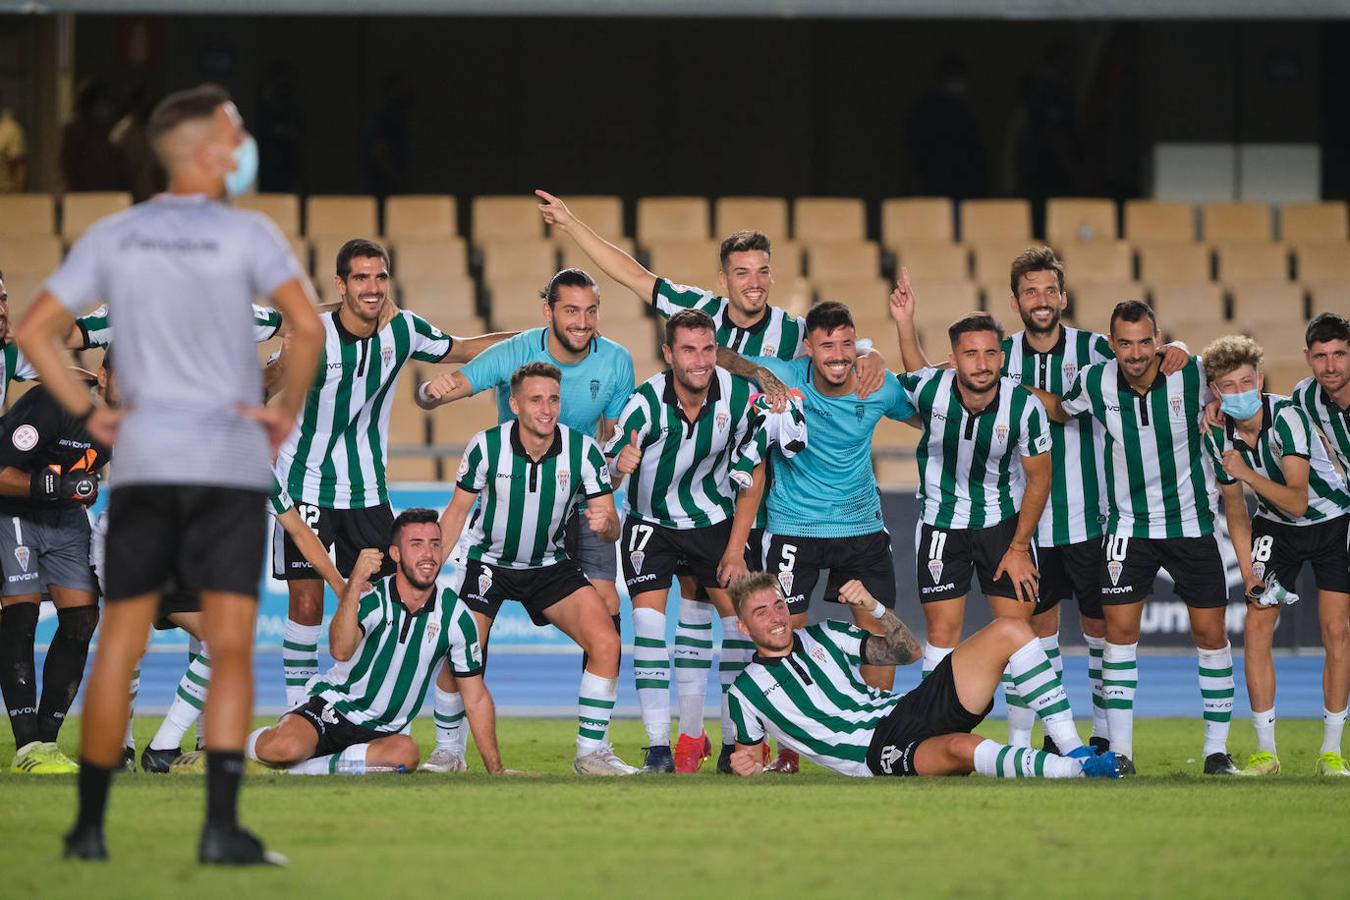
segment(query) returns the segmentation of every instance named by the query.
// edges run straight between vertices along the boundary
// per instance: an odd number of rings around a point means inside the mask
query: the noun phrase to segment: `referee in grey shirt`
[[[68,858],[106,859],[102,828],[111,772],[121,764],[131,675],[159,609],[161,589],[170,579],[202,597],[205,639],[212,652],[212,680],[206,703],[207,815],[197,854],[203,863],[250,864],[283,862],[236,822],[237,794],[243,770],[242,751],[252,712],[252,653],[257,594],[265,543],[265,500],[271,484],[270,460],[293,426],[317,364],[323,335],[305,276],[277,228],[260,214],[234,209],[220,202],[249,188],[257,171],[257,148],[225,90],[206,85],[168,96],[152,113],[147,136],[169,175],[168,192],[94,224],[51,278],[19,329],[18,342],[55,398],[83,420],[91,437],[115,448],[118,465],[108,511],[106,610],[84,704],[77,823],[65,839]],[[91,405],[89,392],[71,376],[58,350],[77,313],[102,299],[116,328],[121,409]],[[251,301],[267,295],[292,328],[284,390],[276,404],[264,408]]]

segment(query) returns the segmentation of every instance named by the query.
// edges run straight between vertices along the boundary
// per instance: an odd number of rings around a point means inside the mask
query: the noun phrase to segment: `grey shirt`
[[[272,222],[261,214],[232,208],[201,195],[163,195],[103,219],[89,229],[45,286],[74,315],[103,300],[117,329],[116,358],[119,397],[127,412],[115,448],[117,484],[207,484],[267,491],[271,488],[270,453],[263,427],[239,415],[238,408],[262,404],[261,372],[254,340],[253,298],[268,296],[287,281],[305,277],[285,240]]]

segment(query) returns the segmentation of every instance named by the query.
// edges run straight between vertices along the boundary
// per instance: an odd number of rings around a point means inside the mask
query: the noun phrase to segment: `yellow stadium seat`
[[[621,322],[609,322],[602,319],[602,331],[605,337],[626,348],[632,355],[635,360],[653,361],[659,358],[658,343],[663,332],[652,319]]]
[[[386,465],[387,476],[390,481],[428,483],[440,481],[442,469],[439,458],[435,455],[425,454],[408,455],[402,454],[391,454]]]
[[[894,450],[911,451],[917,447],[922,436],[921,431],[902,422],[884,417],[877,422],[873,438],[873,448],[877,450]]]
[[[1029,247],[1036,244],[1017,238],[990,239],[971,244],[974,280],[981,284],[1007,284],[1012,261]]]
[[[780,281],[790,278],[794,278],[801,275],[803,271],[804,249],[800,243],[786,240],[772,242],[771,260],[775,278]]]
[[[1191,242],[1144,243],[1138,247],[1140,278],[1151,285],[1178,283],[1186,284],[1211,280],[1212,263],[1210,249],[1202,244]]]
[[[389,441],[393,445],[427,445],[430,435],[430,429],[426,412],[416,405],[412,392],[424,377],[430,377],[430,370],[421,376],[407,379],[400,385],[396,395],[391,397]]]
[[[67,243],[73,243],[95,222],[104,217],[128,208],[132,205],[132,198],[128,192],[74,192],[65,194],[62,203],[61,232]]]
[[[1233,322],[1244,330],[1253,332],[1268,325],[1286,324],[1291,322],[1306,323],[1305,294],[1303,286],[1284,280],[1270,280],[1236,284],[1231,287]]]
[[[916,325],[924,335],[934,331],[942,334],[942,349],[945,357],[946,343],[945,331],[950,324],[963,315],[980,309],[978,289],[975,284],[967,280],[929,281],[913,284],[917,304],[915,318]],[[890,322],[888,301],[884,297],[880,315]],[[1006,303],[1007,291],[1005,286],[1002,296]]]
[[[1350,239],[1350,230],[1347,223],[1347,204],[1343,201],[1324,201],[1316,203],[1286,203],[1279,206],[1280,239],[1287,244],[1309,244],[1331,242],[1345,242]]]
[[[817,281],[880,276],[881,269],[880,249],[876,243],[868,241],[819,241],[806,246],[807,268],[812,279]]]
[[[887,315],[888,297],[892,287],[888,281],[879,277],[858,277],[828,281],[815,281],[817,302],[835,301],[843,303],[849,307],[855,319],[867,319]]]
[[[1115,284],[1102,282],[1087,283],[1080,286],[1071,278],[1067,285],[1073,312],[1073,319],[1079,328],[1104,333],[1108,331],[1110,315],[1117,304],[1124,301],[1145,299],[1143,287],[1138,282],[1124,281]]]
[[[56,207],[55,200],[51,194],[0,194],[0,235],[55,235]]]
[[[386,198],[384,205],[384,235],[391,241],[446,239],[455,237],[459,234],[456,199],[449,195],[399,195]]]
[[[416,279],[400,278],[395,280],[395,298],[401,307],[411,310],[435,324],[461,337],[484,332],[476,311],[476,288],[474,282],[465,275],[454,279],[436,278],[424,282]],[[474,323],[477,327],[460,331],[452,329],[450,323]]]
[[[866,212],[864,200],[856,198],[824,197],[798,197],[793,204],[793,238],[804,243],[822,241],[861,241],[866,239]]]
[[[1267,374],[1267,390],[1288,394],[1301,378],[1311,374],[1304,357],[1307,321],[1291,321],[1262,324],[1253,329],[1236,328],[1232,330],[1250,334],[1264,350],[1264,363]],[[1277,370],[1277,380],[1273,385],[1270,377],[1272,370]]]
[[[295,238],[302,234],[300,223],[300,199],[296,194],[276,193],[245,194],[232,201],[236,208],[253,210],[262,213],[272,220],[286,238]]]
[[[313,267],[315,286],[331,282],[336,273],[337,257],[340,249],[350,238],[338,236],[331,236],[315,239],[311,242],[313,250],[314,263]]]
[[[1103,239],[1086,242],[1072,242],[1058,247],[1064,259],[1068,277],[1077,285],[1100,282],[1117,283],[1132,281],[1134,277],[1134,262],[1132,249],[1125,241]]]
[[[623,209],[622,201],[618,196],[606,195],[595,195],[591,196],[570,196],[565,199],[567,206],[575,216],[608,241],[616,242],[624,236]],[[559,243],[564,245],[571,244],[571,240],[564,232],[550,229],[550,236]]]
[[[955,239],[955,211],[953,202],[947,198],[924,197],[892,198],[881,201],[881,234],[883,246],[893,250],[913,243],[952,243]]]
[[[1055,245],[1118,239],[1116,204],[1111,199],[1080,198],[1049,198],[1046,207],[1046,240]]]
[[[1297,347],[1297,356],[1291,359],[1287,352],[1280,352],[1278,361],[1272,362],[1268,351],[1263,368],[1265,377],[1264,391],[1288,396],[1301,380],[1309,375],[1308,367],[1302,358],[1304,343],[1300,340]]]
[[[1190,242],[1196,240],[1195,211],[1190,204],[1181,202],[1146,200],[1126,200],[1124,208],[1125,238],[1135,244],[1177,242]]]
[[[490,319],[494,330],[522,330],[542,326],[545,322],[540,291],[545,287],[545,283],[536,279],[506,279],[499,281],[485,281],[485,287],[490,303]]]
[[[745,230],[759,231],[767,235],[772,241],[780,238],[786,240],[788,236],[788,204],[785,198],[769,197],[721,197],[714,202],[714,233],[720,240],[734,232]]]
[[[293,254],[307,275],[313,275],[313,264],[310,243],[302,237],[293,237],[288,239],[288,243]]]
[[[637,225],[636,236],[640,244],[648,246],[655,242],[678,241],[705,241],[709,239],[709,211],[707,199],[701,197],[642,197],[637,202]]]
[[[1342,315],[1350,316],[1350,279],[1343,281],[1330,282],[1311,285],[1310,291],[1311,299],[1311,309],[1313,316],[1322,312],[1335,312]]]
[[[958,281],[970,278],[970,251],[966,246],[947,241],[926,241],[912,240],[891,247],[896,254],[898,265],[907,269],[916,288],[930,281]]]
[[[307,197],[305,205],[305,234],[312,239],[336,240],[343,241],[356,238],[376,239],[378,234],[378,215],[376,198],[370,196],[333,195]]]
[[[980,242],[1007,241],[1029,242],[1031,238],[1031,207],[1029,201],[1022,199],[964,200],[960,206],[960,226],[961,240],[968,244]]]
[[[512,240],[535,239],[544,237],[544,224],[538,208],[539,200],[534,196],[509,195],[505,196],[477,196],[471,200],[471,232],[473,243],[477,245],[500,239]]]
[[[1221,282],[1229,285],[1241,282],[1285,280],[1289,279],[1289,252],[1284,245],[1263,241],[1248,241],[1219,244],[1215,249],[1218,277]]]
[[[510,280],[534,280],[537,284],[536,291],[543,289],[558,269],[557,246],[543,239],[495,239],[482,245],[482,275],[485,282],[494,283]]]
[[[1223,291],[1217,284],[1206,282],[1154,285],[1152,289],[1152,304],[1165,330],[1172,321],[1202,322],[1225,322],[1225,305]]]
[[[9,298],[9,319],[11,331],[18,325],[27,309],[36,298],[50,272],[25,272],[18,269],[12,272],[5,270],[4,275],[5,288]]]
[[[1325,282],[1350,282],[1350,242],[1337,242],[1335,243],[1311,243],[1297,247],[1295,252],[1297,264],[1298,279],[1306,284],[1315,284]]]
[[[39,274],[45,276],[50,275],[60,264],[63,255],[62,240],[53,234],[0,235],[0,270],[8,274],[21,272]]]
[[[814,300],[814,288],[810,280],[801,276],[784,277],[776,275],[771,301],[775,305],[781,307],[794,316],[804,317],[809,310]]]
[[[1205,204],[1201,209],[1202,235],[1204,240],[1212,244],[1249,241],[1272,241],[1270,206],[1264,203],[1254,202],[1220,202]]]
[[[648,268],[658,276],[680,284],[694,285],[710,290],[715,289],[719,265],[718,242],[706,238],[698,240],[681,239],[654,241],[646,245],[649,258]]]
[[[888,488],[899,489],[911,489],[916,487],[919,482],[917,463],[914,458],[874,457],[873,463],[878,485]]]
[[[450,281],[467,277],[469,273],[465,243],[462,238],[450,236],[420,238],[410,237],[401,239],[389,248],[394,256],[394,271],[400,282],[411,280],[422,282],[441,280]]]
[[[598,280],[603,274],[597,265],[570,239],[564,239],[558,242],[561,258],[560,268],[579,268]],[[623,237],[610,237],[606,236],[606,240],[618,247],[631,256],[634,255],[634,245],[631,239]]]
[[[440,407],[431,412],[432,443],[461,449],[479,432],[498,424],[498,410],[495,390],[487,389],[472,396]],[[457,465],[459,459],[455,458],[449,465]]]

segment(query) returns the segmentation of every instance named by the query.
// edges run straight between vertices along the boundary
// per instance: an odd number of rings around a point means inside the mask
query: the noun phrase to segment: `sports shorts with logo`
[[[358,509],[332,509],[297,502],[295,509],[303,520],[317,535],[325,548],[334,549],[337,569],[344,577],[348,577],[361,551],[368,548],[378,549],[385,555],[381,568],[372,578],[383,578],[394,573],[395,565],[387,553],[394,517],[390,504]],[[273,525],[273,576],[279,580],[320,579],[319,575],[298,549],[280,522]]]
[[[1106,605],[1120,605],[1144,600],[1151,595],[1158,570],[1166,570],[1175,583],[1176,594],[1191,608],[1214,608],[1227,606],[1228,594],[1225,570],[1215,536],[1172,538],[1143,538],[1109,534],[1104,537],[1099,558],[1099,574],[1102,603]]]
[[[469,560],[459,569],[453,586],[460,598],[470,609],[494,620],[503,603],[514,600],[521,603],[536,626],[549,625],[544,611],[578,590],[590,586],[578,562],[569,558],[548,566],[523,569],[501,567],[479,560]]]
[[[968,593],[973,579],[978,576],[980,587],[985,596],[1016,598],[1017,594],[1011,579],[1006,573],[996,580],[994,576],[1016,533],[1018,518],[1013,516],[993,526],[974,529],[943,529],[921,522],[916,535],[916,574],[921,603],[962,597]],[[1031,546],[1032,562],[1037,563],[1035,543]]]
[[[87,513],[80,507],[63,507],[52,509],[34,509],[22,515],[11,515],[0,527],[0,562],[4,574],[3,597],[13,597],[44,593],[52,585],[95,594],[96,582],[90,563],[91,529]]]
[[[296,715],[312,726],[318,734],[318,741],[311,758],[340,753],[349,747],[373,741],[391,735],[350,722],[323,697],[309,697],[306,702],[290,712]]]
[[[1035,548],[1037,566],[1040,574],[1039,585],[1040,596],[1034,612],[1039,613],[1054,609],[1061,602],[1076,598],[1080,616],[1099,620],[1104,617],[1099,579],[1101,548],[1101,539],[1097,538],[1061,546]]]
[[[684,568],[704,587],[719,588],[717,570],[730,538],[732,523],[730,519],[700,528],[674,529],[643,521],[630,514],[624,524],[620,542],[620,558],[629,595],[656,590],[668,590],[677,572]]]
[[[894,608],[896,600],[895,572],[889,533],[884,530],[855,537],[828,538],[797,537],[766,532],[764,536],[764,571],[775,573],[791,614],[807,613],[812,595],[824,570],[828,570],[824,599],[828,602],[838,602],[839,586],[851,580],[858,579],[878,602],[888,608]]]
[[[1350,538],[1350,516],[1340,516],[1331,520],[1300,526],[1278,522],[1262,517],[1254,517],[1252,524],[1252,557],[1253,573],[1265,583],[1273,576],[1288,590],[1295,591],[1298,577],[1305,562],[1311,566],[1318,591],[1350,593],[1350,549],[1346,546]]]
[[[918,686],[903,696],[892,711],[878,724],[867,753],[867,765],[874,775],[907,776],[915,775],[914,758],[918,745],[929,738],[948,734],[969,733],[980,724],[993,708],[992,700],[984,711],[977,714],[966,709],[959,700],[952,670],[952,657],[948,654]]]

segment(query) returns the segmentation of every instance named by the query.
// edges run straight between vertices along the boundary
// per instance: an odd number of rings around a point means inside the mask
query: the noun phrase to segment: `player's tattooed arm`
[[[782,412],[786,407],[788,400],[788,389],[775,375],[766,368],[751,361],[735,351],[725,347],[719,347],[717,353],[717,365],[736,375],[750,380],[758,384],[761,391],[770,401],[775,412]]]
[[[862,662],[867,665],[906,665],[921,657],[922,649],[916,637],[894,612],[881,606],[860,581],[853,579],[840,586],[839,597],[841,602],[861,609],[874,615],[882,629],[881,633],[869,634],[864,642]]]

